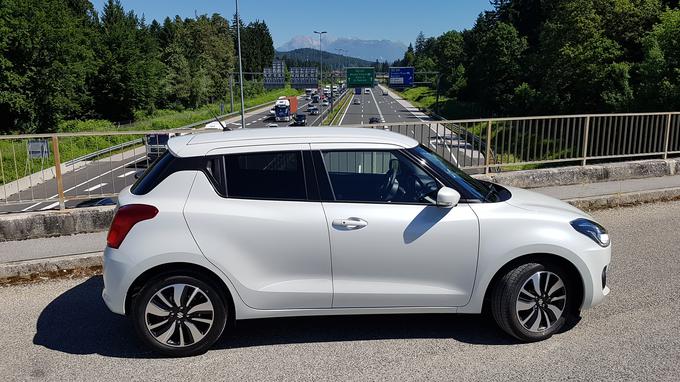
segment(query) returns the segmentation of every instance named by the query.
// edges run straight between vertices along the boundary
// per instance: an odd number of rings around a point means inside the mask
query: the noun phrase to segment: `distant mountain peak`
[[[405,44],[385,39],[381,40],[366,40],[355,37],[336,37],[324,35],[322,42],[322,47],[324,51],[334,53],[341,49],[344,55],[355,57],[370,61],[378,60],[391,62],[402,57],[407,48]],[[308,48],[319,49],[319,40],[318,35],[300,35],[294,37],[284,44],[277,48],[278,51],[289,51],[304,48]]]

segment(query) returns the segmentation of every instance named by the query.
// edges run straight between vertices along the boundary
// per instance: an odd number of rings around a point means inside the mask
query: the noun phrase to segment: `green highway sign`
[[[347,87],[372,87],[374,83],[375,73],[375,69],[372,67],[360,67],[356,68],[347,68]]]

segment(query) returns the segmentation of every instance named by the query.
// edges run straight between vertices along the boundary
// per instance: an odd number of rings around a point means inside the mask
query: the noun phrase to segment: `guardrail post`
[[[667,122],[665,130],[664,141],[664,149],[663,160],[667,159],[668,155],[669,135],[670,131],[672,114],[668,112],[667,117]]]
[[[583,143],[582,162],[582,166],[586,165],[588,149],[588,138],[589,134],[590,116],[587,116],[586,119],[584,131]]]
[[[52,137],[52,142],[54,158],[55,173],[55,177],[57,182],[57,187],[59,203],[59,209],[64,211],[65,207],[65,201],[62,175],[59,148],[58,138],[55,134]]]
[[[487,126],[486,146],[485,163],[485,174],[488,174],[490,171],[490,167],[491,145],[491,133],[492,121],[488,119]]]

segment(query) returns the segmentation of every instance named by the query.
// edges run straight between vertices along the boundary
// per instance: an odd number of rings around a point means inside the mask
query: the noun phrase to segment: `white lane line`
[[[339,125],[342,125],[342,123],[351,105],[352,105],[353,99],[349,99],[351,100],[348,102],[344,112],[339,123]]]
[[[135,173],[137,171],[130,171],[126,172],[118,176],[118,178],[124,178],[130,175]]]
[[[71,191],[83,185],[84,185],[109,174],[122,168],[124,168],[139,161],[141,159],[139,158],[119,166],[109,171],[87,180],[79,184],[65,190],[64,189],[64,193],[70,192]],[[56,198],[59,194],[56,194],[46,199],[52,199]]]
[[[100,188],[103,187],[109,183],[98,183],[100,184],[91,187],[84,190],[86,192],[90,192]]]
[[[378,111],[380,117],[382,121],[384,121],[384,117],[378,104],[377,103],[375,96],[373,92],[371,92],[371,95],[373,99],[376,104],[376,107]]]
[[[59,202],[55,202],[53,203],[48,205],[40,209],[41,211],[51,209],[59,205]]]
[[[32,208],[37,206],[43,202],[39,202],[37,203],[36,203],[32,205],[21,210],[21,212],[24,212],[29,210],[32,209]]]

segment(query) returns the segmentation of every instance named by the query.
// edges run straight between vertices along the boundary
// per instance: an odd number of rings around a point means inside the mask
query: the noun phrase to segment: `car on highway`
[[[356,105],[360,105],[361,103],[361,99],[359,98],[354,98],[353,104]]]
[[[382,95],[384,96],[388,96],[388,92],[387,91],[383,91]]]
[[[371,92],[370,88],[365,88],[364,91],[365,94],[370,94]]]
[[[320,109],[318,107],[314,106],[308,108],[308,112],[312,115],[319,115],[320,113]]]
[[[329,106],[329,101],[328,99],[324,99],[322,103],[322,106]]]
[[[307,116],[304,114],[296,114],[293,121],[292,126],[306,126],[306,124]]]
[[[369,124],[375,124],[383,122],[381,118],[377,117],[370,117],[369,120]]]
[[[129,316],[142,342],[157,353],[172,356],[189,356],[207,351],[236,320],[274,317],[400,313],[490,313],[502,330],[521,341],[543,341],[564,328],[580,311],[601,303],[609,293],[606,277],[612,251],[607,231],[589,215],[564,202],[533,192],[475,179],[412,138],[381,129],[312,127],[281,129],[250,129],[180,136],[168,141],[168,150],[133,185],[121,191],[103,257],[104,301],[111,311]]]

